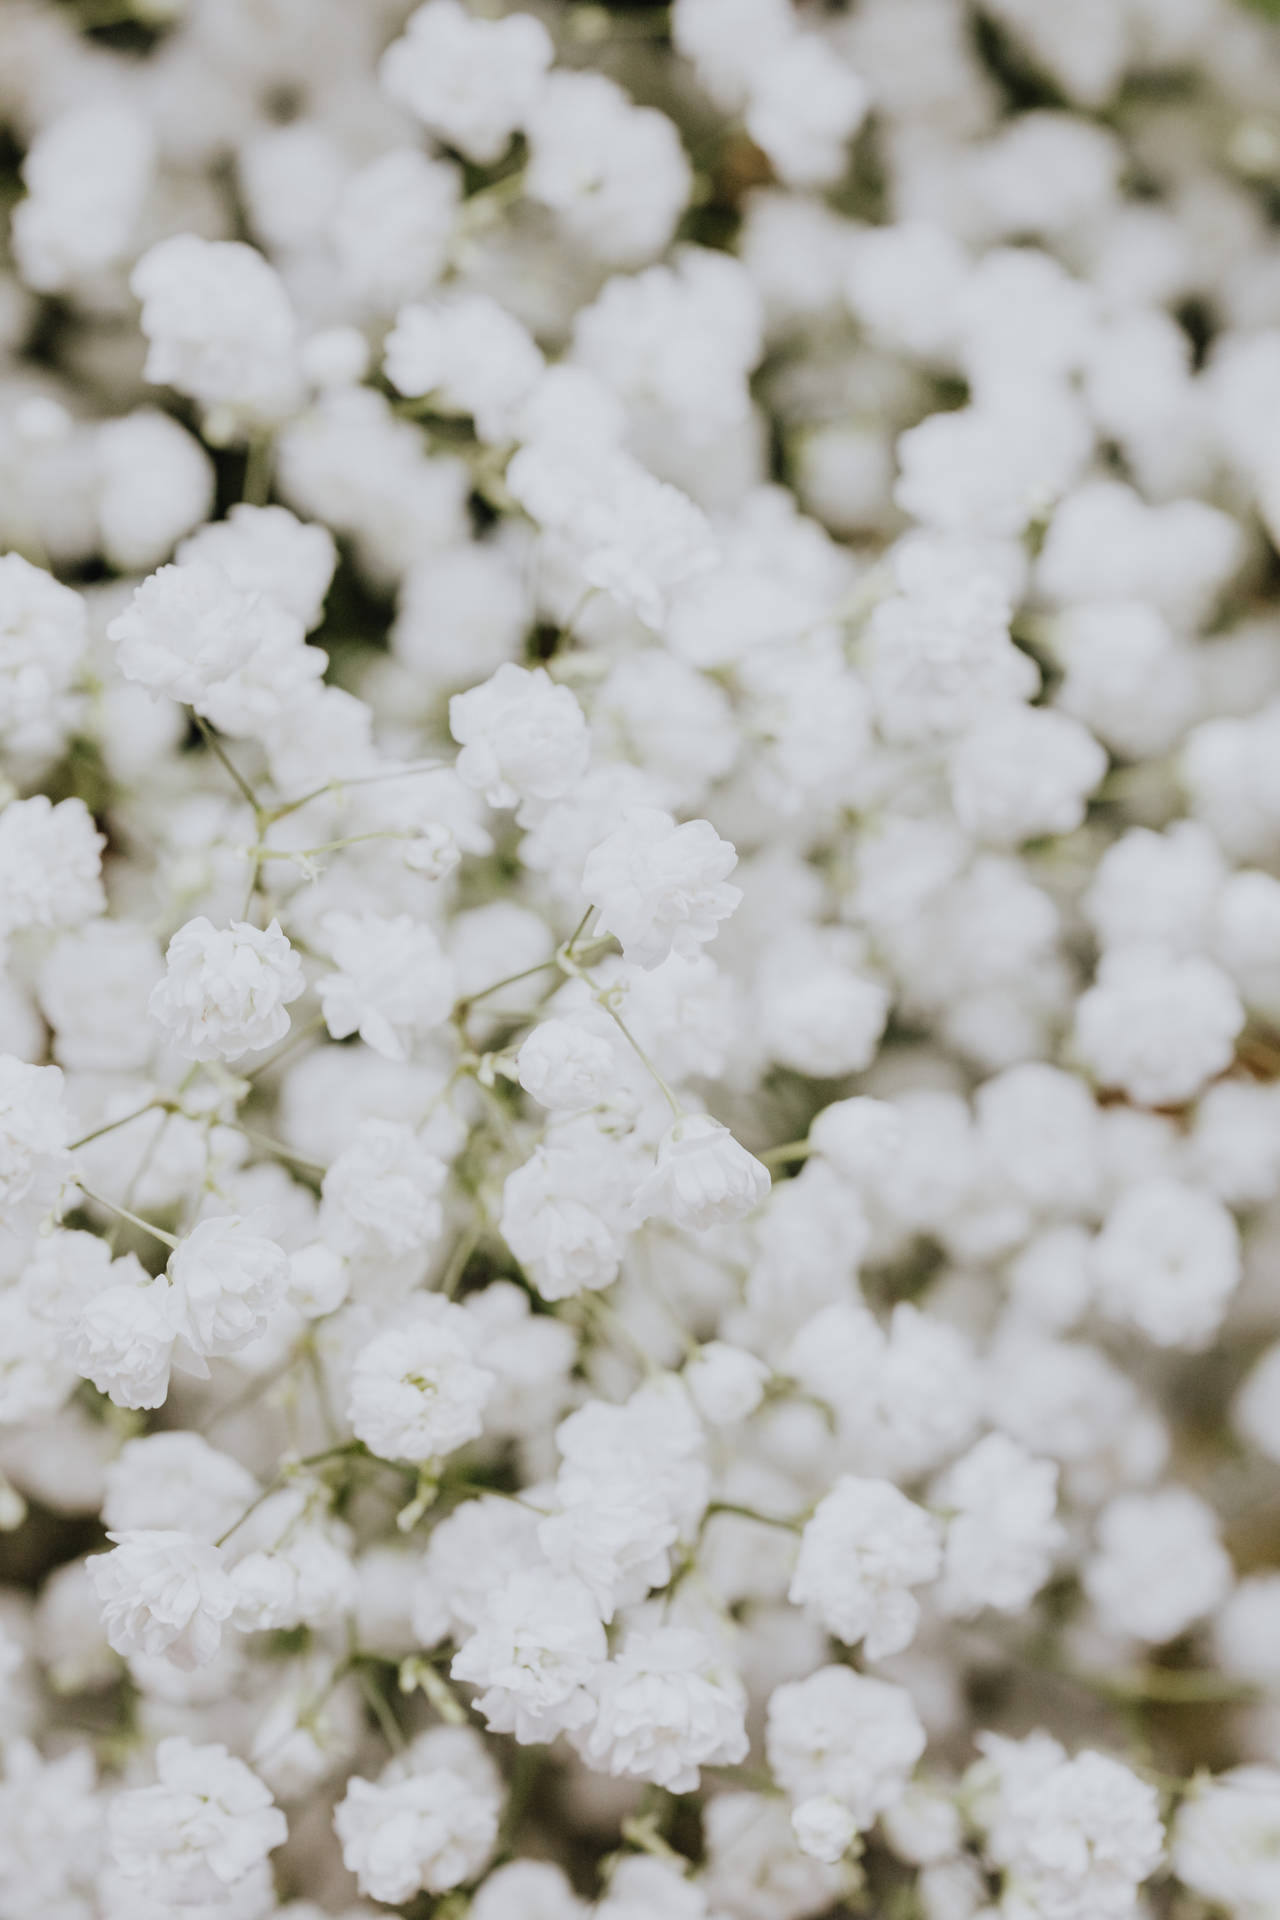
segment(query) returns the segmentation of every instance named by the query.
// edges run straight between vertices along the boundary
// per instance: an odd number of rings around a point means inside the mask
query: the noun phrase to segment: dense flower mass
[[[0,1920],[1275,1920],[1280,1886],[1280,2],[1223,0],[0,0]]]

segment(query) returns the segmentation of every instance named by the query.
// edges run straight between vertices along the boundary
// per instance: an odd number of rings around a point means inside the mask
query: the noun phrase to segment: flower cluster
[[[0,1866],[0,1920],[584,1920],[1266,1920],[1280,1900],[1280,734],[1280,23],[1269,0],[10,0],[0,7]]]

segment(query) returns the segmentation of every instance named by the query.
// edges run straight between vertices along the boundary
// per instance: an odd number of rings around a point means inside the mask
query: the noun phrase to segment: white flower
[[[287,1256],[275,1242],[256,1231],[254,1225],[231,1215],[216,1215],[197,1224],[172,1253],[168,1266],[174,1323],[186,1350],[200,1359],[240,1351],[263,1330],[271,1313],[284,1300],[289,1272]]]
[[[260,1489],[252,1474],[228,1454],[219,1451],[194,1431],[157,1432],[127,1441],[104,1475],[103,1523],[111,1530],[175,1528],[211,1541],[228,1529],[256,1499]]]
[[[400,1326],[392,1325],[360,1349],[351,1373],[347,1410],[356,1436],[381,1457],[419,1462],[436,1460],[479,1436],[483,1429],[483,1410],[495,1384],[495,1375],[477,1362],[473,1323],[461,1308],[437,1296],[417,1297],[417,1315]]]
[[[805,1526],[788,1597],[795,1603],[812,1607],[828,1630],[849,1645],[863,1640],[868,1658],[877,1659],[901,1650],[914,1637],[920,1606],[908,1589],[932,1581],[940,1569],[942,1550],[937,1523],[889,1482],[841,1476]]]
[[[383,56],[378,75],[389,97],[409,108],[434,135],[478,163],[497,161],[538,97],[555,53],[550,36],[540,20],[523,12],[498,21],[472,17],[457,0],[429,0],[409,17],[403,37],[394,42]]]
[[[302,964],[275,920],[263,931],[244,921],[217,930],[203,915],[185,924],[171,939],[166,954],[166,974],[153,989],[147,1006],[152,1017],[184,1056],[195,1060],[232,1059],[277,1043],[289,1030],[288,1004],[300,996],[306,985]]]
[[[1220,1325],[1242,1272],[1239,1233],[1231,1213],[1214,1197],[1175,1179],[1157,1178],[1128,1185],[1111,1210],[1093,1248],[1091,1263],[1100,1310],[1113,1318],[1130,1323],[1156,1345],[1198,1349],[1207,1345]]]
[[[398,392],[414,398],[429,396],[435,411],[471,415],[482,440],[509,441],[520,409],[541,377],[546,363],[524,324],[484,294],[446,292],[429,304],[402,307],[384,348],[387,377]]]
[[[115,1544],[112,1552],[90,1558],[88,1565],[109,1642],[121,1654],[163,1655],[176,1666],[187,1670],[208,1664],[218,1652],[224,1627],[234,1609],[235,1595],[218,1548],[186,1532],[173,1529],[128,1529],[107,1534]]]
[[[116,645],[118,666],[127,680],[191,706],[198,713],[232,736],[256,736],[278,720],[289,705],[324,672],[325,655],[305,644],[302,620],[281,601],[255,586],[241,587],[208,554],[226,552],[225,542],[196,541],[184,564],[162,566],[138,587],[129,606],[108,625],[108,636]]]
[[[629,455],[611,447],[552,438],[528,443],[509,462],[505,481],[512,494],[577,569],[585,587],[601,589],[655,632],[664,628],[677,589],[715,568],[717,551],[705,513],[674,485],[657,479]]]
[[[38,975],[38,997],[42,1012],[55,1030],[57,1057],[66,1068],[84,1071],[135,1071],[145,1068],[155,1047],[155,1034],[147,1019],[147,998],[162,970],[161,950],[152,936],[141,926],[129,920],[103,918],[61,936],[44,959]]]
[[[171,1912],[198,1905],[223,1906],[242,1888],[248,1888],[270,1852],[287,1839],[287,1824],[261,1779],[219,1744],[197,1746],[181,1736],[161,1740],[155,1751],[157,1785],[124,1789],[110,1803],[107,1818],[108,1846],[113,1865],[136,1889],[136,1897],[168,1904]]]
[[[1220,1604],[1232,1586],[1233,1566],[1220,1538],[1218,1520],[1212,1508],[1184,1487],[1170,1486],[1153,1493],[1119,1494],[1106,1505],[1097,1522],[1097,1550],[1084,1564],[1082,1584],[1107,1630],[1157,1645],[1170,1641]]]
[[[53,929],[77,926],[103,912],[106,900],[101,883],[101,853],[105,843],[82,799],[69,798],[54,805],[46,795],[37,794],[28,799],[12,801],[0,811],[0,937],[30,927]]]
[[[791,1822],[797,1843],[804,1854],[825,1863],[833,1864],[844,1856],[857,1832],[857,1826],[851,1810],[841,1802],[828,1795],[802,1801],[792,1809]]]
[[[453,1006],[457,989],[456,973],[432,929],[403,914],[390,919],[374,914],[333,913],[325,917],[322,934],[337,971],[320,978],[318,992],[328,1031],[339,1040],[355,1032],[377,1052],[392,1060],[406,1059],[414,1041],[441,1025]]]
[[[400,1121],[372,1118],[360,1122],[349,1145],[334,1159],[323,1179],[321,1226],[326,1239],[336,1251],[358,1258],[393,1257],[428,1247],[439,1237],[444,1220],[438,1196],[448,1173],[446,1167],[409,1126]]]
[[[1045,835],[1070,833],[1083,821],[1087,796],[1097,787],[1107,771],[1107,754],[1083,725],[1054,710],[1011,705],[981,720],[958,741],[948,759],[955,818],[975,837],[999,844],[1011,844]]]
[[[197,559],[218,568],[238,593],[264,597],[295,618],[308,632],[322,620],[325,598],[338,560],[333,535],[322,525],[304,523],[283,506],[258,507],[242,502],[233,506],[225,520],[208,523],[183,542],[177,553],[180,565]]]
[[[586,722],[576,698],[568,688],[556,686],[542,667],[530,671],[507,662],[482,684],[451,698],[449,705],[450,731],[462,748],[457,761],[457,774],[470,788],[484,793],[492,806],[511,807],[529,799],[550,800],[569,792],[585,770],[588,754]]]
[[[534,1859],[517,1859],[488,1874],[472,1900],[469,1910],[470,1920],[509,1920],[510,1914],[519,1913],[522,1920],[586,1920],[586,1908],[577,1898],[563,1869],[551,1862]]]
[[[769,1702],[765,1740],[767,1757],[776,1781],[800,1803],[830,1796],[848,1808],[860,1831],[901,1796],[908,1778],[925,1747],[925,1735],[910,1698],[903,1689],[853,1672],[847,1667],[823,1667],[802,1680],[775,1688]]]
[[[635,1217],[640,1221],[656,1215],[686,1229],[698,1232],[743,1218],[764,1202],[772,1186],[768,1169],[737,1142],[727,1128],[706,1114],[689,1114],[676,1120],[659,1143],[656,1165],[639,1187],[635,1202]]]
[[[726,881],[738,862],[736,852],[705,819],[677,825],[672,816],[653,807],[630,808],[622,823],[595,845],[584,864],[582,890],[597,908],[597,932],[617,935],[627,959],[649,969],[658,966],[673,952],[689,960],[716,935],[719,922],[732,914],[742,898],[740,890]]]
[[[933,1508],[947,1515],[945,1553],[937,1604],[950,1616],[966,1618],[989,1606],[1013,1615],[1021,1612],[1049,1577],[1054,1557],[1066,1541],[1066,1531],[1056,1517],[1058,1469],[1053,1462],[1033,1459],[1017,1442],[998,1432],[983,1438],[933,1485],[929,1496]]]
[[[874,1186],[898,1158],[907,1133],[900,1115],[889,1102],[860,1096],[831,1103],[820,1112],[810,1126],[809,1145],[830,1162],[845,1178],[862,1185]]]
[[[610,1875],[607,1892],[593,1911],[593,1920],[648,1920],[659,1913],[666,1920],[709,1920],[706,1896],[698,1885],[686,1878],[678,1864],[662,1859],[632,1855],[619,1858]]]
[[[1180,1805],[1172,1829],[1170,1864],[1179,1881],[1193,1893],[1227,1911],[1243,1915],[1263,1914],[1273,1907],[1280,1892],[1280,1869],[1277,1865],[1276,1836],[1280,1828],[1280,1771],[1266,1765],[1236,1767],[1214,1778],[1197,1777]]]
[[[524,1165],[515,1169],[504,1181],[499,1226],[505,1241],[544,1299],[555,1302],[586,1290],[600,1290],[616,1279],[624,1244],[624,1207],[631,1194],[619,1191],[619,1169],[608,1146],[601,1140],[593,1151],[584,1146],[573,1150],[540,1145]]]
[[[463,1642],[451,1663],[452,1676],[482,1689],[475,1704],[492,1730],[513,1733],[520,1743],[547,1743],[566,1730],[578,1727],[594,1717],[595,1706],[589,1692],[608,1654],[604,1628],[589,1590],[581,1583],[535,1567],[495,1591],[470,1638]]]
[[[703,1345],[685,1367],[683,1376],[693,1402],[703,1419],[714,1426],[731,1425],[749,1416],[760,1405],[771,1371],[767,1363],[746,1350],[721,1341],[712,1341]]]
[[[617,1051],[608,1040],[574,1020],[550,1018],[536,1025],[522,1044],[515,1062],[520,1083],[544,1108],[578,1110],[598,1105],[616,1086],[619,1077]]]
[[[13,253],[26,284],[44,293],[63,292],[111,267],[127,254],[152,179],[155,143],[149,117],[123,100],[89,98],[72,104],[43,125],[29,147],[22,171],[28,194],[12,211]]]
[[[1115,1759],[1098,1753],[1084,1752],[1070,1760],[1064,1758],[1041,1773],[1031,1768],[1022,1780],[1015,1773],[1007,1779],[998,1818],[989,1835],[987,1852],[992,1863],[1004,1869],[1010,1891],[1033,1912],[1061,1915],[1063,1920],[1122,1920],[1133,1913],[1137,1888],[1159,1864],[1164,1847],[1156,1790]]]
[[[397,1905],[419,1892],[442,1893],[478,1876],[496,1841],[502,1798],[500,1776],[471,1729],[444,1727],[419,1739],[402,1758],[391,1763],[377,1782],[353,1776],[333,1818],[346,1867],[356,1875],[362,1894]]]
[[[88,1745],[79,1745],[48,1761],[26,1739],[6,1740],[3,1777],[0,1781],[0,1906],[19,1920],[37,1920],[42,1913],[93,1913],[95,1884],[101,1867],[103,1803],[96,1790],[94,1759]]]
[[[796,187],[822,185],[837,179],[846,165],[846,144],[866,114],[871,95],[866,83],[840,60],[831,46],[818,34],[795,34],[777,56],[765,59],[751,77],[746,124],[753,140],[769,156],[783,182]]]
[[[7,733],[24,726],[50,722],[55,716],[56,703],[71,685],[85,653],[88,638],[85,606],[82,597],[15,552],[0,557],[0,732]]]
[[[141,326],[150,343],[145,372],[149,381],[174,387],[208,408],[227,406],[253,420],[273,420],[287,412],[298,394],[296,320],[282,281],[259,252],[240,242],[208,241],[189,233],[169,236],[150,249],[135,266],[130,284],[142,303]]]
[[[70,1357],[75,1369],[117,1405],[132,1409],[148,1409],[162,1406],[167,1396],[177,1327],[173,1290],[163,1277],[149,1281],[139,1265],[136,1281],[121,1281],[103,1288],[86,1301],[71,1334]]]
[[[65,1103],[63,1075],[59,1068],[34,1066],[6,1054],[0,1054],[0,1220],[14,1229],[35,1224],[55,1206],[71,1167],[67,1148],[70,1125]]]
[[[655,109],[635,106],[621,88],[601,74],[557,69],[547,77],[524,118],[530,157],[524,185],[528,196],[555,211],[570,237],[602,261],[632,266],[657,255],[667,244],[692,186],[692,171],[673,123]]]
[[[696,1790],[703,1765],[735,1765],[749,1750],[745,1724],[746,1695],[738,1674],[718,1659],[711,1641],[691,1628],[668,1626],[631,1632],[614,1658],[601,1669],[595,1684],[597,1715],[594,1725],[574,1739],[589,1763],[611,1773],[648,1780],[678,1794]]]
[[[1134,946],[1106,952],[1099,965],[1096,983],[1078,1000],[1074,1041],[1082,1061],[1102,1086],[1118,1087],[1140,1105],[1178,1105],[1193,1097],[1203,1085],[1229,1065],[1246,1017],[1234,984],[1221,968],[1199,955],[1179,956],[1158,947]]]

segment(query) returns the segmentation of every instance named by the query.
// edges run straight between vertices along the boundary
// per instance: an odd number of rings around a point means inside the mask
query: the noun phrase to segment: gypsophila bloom
[[[33,1066],[7,1055],[0,1055],[0,1218],[10,1229],[36,1222],[53,1207],[71,1167],[67,1154],[69,1123],[65,1105],[63,1075],[58,1068]]]
[[[235,1594],[216,1548],[177,1529],[129,1529],[107,1535],[115,1544],[111,1553],[90,1559],[89,1570],[110,1644],[121,1654],[163,1655],[184,1670],[205,1665],[217,1654],[223,1627],[234,1609]]]
[[[776,1688],[769,1703],[766,1749],[775,1780],[800,1804],[815,1798],[833,1798],[848,1809],[859,1830],[900,1797],[912,1769],[924,1750],[925,1736],[909,1697],[901,1688],[835,1666],[814,1671],[806,1680]]]
[[[114,1865],[140,1896],[181,1906],[226,1901],[243,1888],[287,1834],[285,1818],[274,1805],[268,1789],[247,1766],[220,1745],[196,1746],[181,1736],[161,1740],[155,1751],[157,1785],[126,1789],[112,1801],[108,1816],[108,1841]]]
[[[456,991],[456,975],[432,930],[403,915],[391,920],[375,915],[332,914],[325,919],[324,934],[336,970],[320,979],[318,993],[327,1028],[334,1038],[343,1039],[356,1031],[373,1050],[392,1060],[405,1060],[415,1040],[441,1024],[451,1011]]]
[[[1004,1775],[999,1815],[988,1834],[988,1859],[1004,1871],[1010,1895],[1033,1912],[1061,1914],[1067,1920],[1133,1913],[1137,1888],[1158,1864],[1164,1847],[1156,1790],[1112,1757],[1086,1751],[1069,1760],[1062,1755],[1042,1771],[1030,1766],[1022,1776],[1012,1767]]]
[[[522,1744],[550,1742],[557,1734],[591,1721],[595,1708],[589,1692],[607,1656],[606,1634],[588,1589],[578,1582],[534,1568],[492,1596],[471,1637],[462,1644],[451,1665],[452,1676],[481,1688],[476,1704],[491,1729],[512,1732]]]
[[[203,915],[181,927],[168,944],[165,976],[153,989],[147,1006],[151,1016],[185,1056],[194,1060],[229,1059],[273,1045],[289,1031],[288,1007],[306,988],[302,964],[275,920],[263,931],[246,922],[233,922],[229,928],[217,929]]]
[[[1034,1459],[1005,1434],[993,1433],[981,1440],[933,1485],[930,1495],[932,1507],[946,1514],[944,1558],[937,1599],[944,1612],[964,1619],[987,1607],[1018,1614],[1048,1579],[1056,1552],[1065,1544],[1066,1531],[1056,1516],[1058,1470],[1052,1462]]]
[[[536,1026],[522,1045],[516,1061],[519,1082],[538,1103],[550,1109],[580,1109],[596,1105],[616,1084],[618,1073],[616,1050],[607,1040],[570,1020],[548,1019]]]
[[[649,1780],[674,1792],[689,1792],[697,1785],[701,1765],[733,1765],[746,1754],[745,1698],[738,1675],[716,1661],[714,1647],[702,1634],[689,1628],[662,1627],[650,1632],[638,1630],[629,1634],[616,1656],[601,1669],[595,1682],[596,1718],[591,1730],[575,1739],[589,1759],[613,1773]]]
[[[146,366],[146,379],[175,387],[206,407],[227,406],[251,418],[274,418],[288,409],[296,392],[296,321],[282,282],[260,253],[241,242],[207,241],[189,233],[176,235],[154,245],[135,267],[130,285],[142,304],[141,326],[150,343]]]
[[[792,1809],[791,1822],[797,1844],[806,1855],[827,1864],[834,1864],[846,1853],[857,1832],[857,1825],[851,1810],[830,1795],[802,1801]]]
[[[501,1793],[498,1773],[471,1729],[445,1727],[420,1738],[402,1758],[393,1761],[376,1783],[354,1776],[333,1817],[346,1866],[356,1875],[362,1892],[381,1901],[400,1903],[420,1890],[440,1894],[476,1876],[488,1857],[497,1837]]]
[[[1244,1024],[1244,1010],[1229,976],[1212,962],[1197,955],[1182,957],[1146,946],[1120,949],[1103,955],[1096,984],[1081,998],[1077,1009],[1076,1042],[1082,1060],[1102,1085],[1119,1087],[1143,1105],[1176,1105],[1189,1098],[1230,1063],[1236,1038]]]
[[[71,685],[87,647],[87,628],[84,604],[80,597],[15,552],[0,557],[0,733],[10,734],[26,726],[54,720],[57,703]]]
[[[1118,1494],[1103,1511],[1097,1523],[1097,1550],[1084,1567],[1084,1587],[1105,1624],[1111,1629],[1157,1645],[1171,1639],[1220,1603],[1232,1584],[1232,1563],[1220,1540],[1214,1512],[1186,1488],[1171,1486],[1152,1494]]]
[[[105,903],[101,880],[101,852],[105,843],[83,801],[72,797],[53,805],[46,796],[38,794],[29,799],[12,801],[0,811],[0,937],[28,928],[54,929],[78,926],[103,911]]]
[[[324,671],[325,655],[303,643],[303,623],[288,605],[254,585],[244,586],[210,556],[226,550],[205,540],[188,544],[192,551],[182,564],[162,567],[139,586],[131,603],[109,626],[108,635],[116,643],[119,668],[128,680],[187,704],[228,734],[243,736],[261,733]]]
[[[588,749],[584,716],[570,689],[555,686],[544,669],[526,670],[507,662],[485,684],[449,701],[450,730],[462,748],[456,768],[465,784],[483,793],[492,806],[510,807],[528,799],[549,800],[568,792],[585,769]]]
[[[656,967],[673,952],[690,959],[717,934],[718,923],[732,914],[743,896],[726,878],[738,863],[735,850],[704,820],[677,825],[671,816],[656,809],[634,807],[619,826],[590,851],[583,870],[582,889],[598,908],[597,929],[617,935],[626,957],[645,967]]]
[[[521,12],[501,21],[472,17],[457,0],[430,0],[410,16],[404,37],[394,42],[381,60],[380,81],[391,97],[408,107],[430,131],[479,163],[496,160],[535,102],[553,55],[552,41],[539,19]]]
[[[262,1331],[272,1310],[282,1301],[289,1271],[285,1254],[277,1244],[256,1230],[254,1222],[219,1214],[198,1224],[179,1244],[170,1259],[168,1269],[175,1326],[186,1350],[198,1359],[238,1351]]]
[[[876,1659],[901,1650],[914,1636],[920,1608],[909,1589],[933,1580],[941,1564],[941,1545],[936,1522],[889,1483],[846,1476],[840,1478],[806,1524],[788,1597],[795,1603],[809,1606],[832,1634],[849,1644],[863,1642],[867,1658]]]
[[[360,1122],[349,1145],[335,1157],[323,1179],[321,1221],[335,1249],[359,1258],[395,1256],[429,1245],[439,1235],[443,1215],[438,1196],[448,1169],[409,1126],[397,1121],[369,1119]]]
[[[1275,1858],[1275,1837],[1280,1819],[1280,1773],[1267,1766],[1243,1766],[1216,1777],[1198,1780],[1179,1808],[1171,1835],[1171,1861],[1176,1875],[1194,1894],[1236,1913],[1263,1912],[1276,1898],[1278,1876]]]
[[[174,1291],[164,1278],[148,1281],[145,1272],[135,1261],[136,1276],[104,1287],[87,1300],[71,1331],[70,1356],[76,1371],[119,1406],[129,1409],[156,1408],[165,1402],[178,1326]]]
[[[1280,283],[1273,225],[1280,31],[1267,1],[678,0],[657,10],[528,0],[126,0],[124,7],[0,4],[1,189],[11,242],[0,261],[0,1920],[363,1920],[392,1909],[474,1920],[809,1920],[862,1907],[932,1920],[1259,1920],[1280,1910],[1276,1477],[1280,1451]]]
[[[354,1432],[373,1452],[389,1458],[421,1462],[439,1458],[480,1435],[484,1408],[496,1382],[493,1374],[477,1361],[473,1326],[459,1307],[438,1298],[421,1300],[418,1314],[403,1327],[391,1327],[358,1352],[351,1378],[348,1409]]]
[[[735,1140],[727,1128],[707,1115],[693,1114],[679,1117],[659,1142],[656,1165],[639,1187],[634,1207],[638,1220],[656,1216],[696,1232],[742,1218],[762,1203],[771,1188],[768,1170]]]

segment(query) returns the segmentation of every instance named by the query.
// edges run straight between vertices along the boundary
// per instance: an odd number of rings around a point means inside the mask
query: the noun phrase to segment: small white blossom
[[[416,1316],[402,1326],[391,1326],[359,1350],[352,1370],[347,1411],[357,1437],[382,1457],[420,1462],[438,1459],[477,1437],[482,1432],[484,1408],[495,1385],[495,1375],[478,1362],[472,1324],[461,1308],[441,1298],[422,1298]]]
[[[456,0],[429,0],[410,16],[404,34],[385,52],[379,69],[382,85],[393,99],[408,107],[436,137],[457,148],[474,162],[496,161],[535,103],[554,54],[551,38],[540,21],[526,12],[495,20],[474,17]]]
[[[507,662],[485,683],[449,700],[450,731],[461,747],[456,770],[466,785],[485,794],[491,805],[509,808],[529,799],[552,800],[568,792],[586,768],[588,746],[585,718],[571,690],[554,685],[544,668],[530,671]]]
[[[321,977],[317,990],[328,1031],[338,1040],[357,1032],[368,1045],[390,1060],[406,1059],[415,1041],[441,1025],[453,1007],[457,986],[455,970],[431,928],[402,915],[390,920],[381,916],[337,913],[327,916],[322,932],[336,971]]]
[[[244,921],[217,930],[203,915],[182,927],[168,943],[165,977],[154,986],[147,1006],[151,1016],[185,1056],[197,1060],[230,1059],[274,1045],[289,1032],[288,1005],[306,989],[302,963],[275,920],[263,931]]]
[[[205,1665],[214,1658],[235,1603],[234,1591],[217,1548],[179,1529],[132,1529],[108,1534],[114,1545],[112,1552],[89,1559],[89,1569],[110,1644],[121,1654],[162,1655],[184,1670]]]
[[[646,968],[658,967],[673,951],[685,958],[695,958],[701,945],[715,938],[719,923],[733,913],[742,898],[740,890],[726,881],[738,862],[735,850],[704,819],[677,825],[672,816],[655,808],[630,808],[622,824],[600,841],[587,857],[583,872],[583,892],[597,907],[597,931],[617,935],[626,958]]]
[[[198,1746],[181,1736],[161,1740],[155,1751],[157,1785],[124,1789],[111,1801],[106,1828],[111,1859],[135,1897],[169,1904],[171,1909],[233,1901],[239,1891],[250,1890],[269,1853],[285,1841],[288,1829],[267,1788],[251,1769],[218,1744]]]
[[[886,1481],[864,1480],[846,1474],[835,1483],[805,1526],[788,1597],[795,1603],[811,1607],[829,1631],[850,1645],[862,1641],[868,1658],[877,1659],[902,1650],[914,1636],[920,1608],[910,1589],[934,1580],[942,1561],[942,1546],[936,1521]]]
[[[690,1114],[677,1119],[659,1143],[656,1165],[637,1190],[634,1216],[640,1221],[656,1215],[686,1229],[700,1232],[744,1217],[762,1204],[771,1189],[768,1170],[733,1138],[729,1130],[706,1114]]]
[[[282,1302],[288,1282],[288,1260],[282,1248],[256,1230],[254,1223],[229,1215],[216,1215],[197,1224],[172,1253],[168,1267],[174,1323],[185,1350],[198,1359],[240,1351],[263,1330],[272,1311]]]
[[[355,1875],[363,1893],[382,1902],[400,1904],[419,1892],[442,1893],[478,1876],[497,1839],[502,1799],[500,1776],[472,1729],[445,1727],[419,1738],[403,1757],[390,1763],[376,1783],[354,1775],[333,1816],[346,1867]]]

